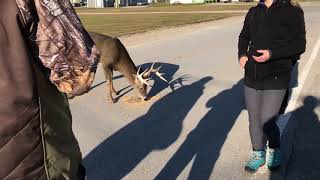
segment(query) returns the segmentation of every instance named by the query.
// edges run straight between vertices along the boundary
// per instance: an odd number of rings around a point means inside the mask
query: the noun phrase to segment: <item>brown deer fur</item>
[[[137,79],[137,72],[138,70],[128,53],[126,49],[119,39],[104,35],[96,33],[90,32],[89,34],[95,43],[100,53],[100,62],[103,68],[104,73],[106,80],[108,91],[108,100],[114,103],[115,101],[112,95],[113,94],[119,95],[115,89],[112,81],[113,77],[113,71],[117,71],[121,73],[125,77],[138,93],[141,98],[145,99],[147,95],[147,85],[143,83]]]

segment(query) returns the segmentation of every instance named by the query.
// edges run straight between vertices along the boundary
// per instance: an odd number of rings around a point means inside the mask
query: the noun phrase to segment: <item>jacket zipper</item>
[[[255,81],[257,78],[257,74],[256,69],[257,69],[257,65],[258,64],[254,63],[254,77]],[[266,17],[268,15],[269,9],[270,7],[271,9],[271,7],[273,4],[269,7],[264,7],[266,8],[266,9],[264,17],[264,21]]]
[[[256,74],[256,63],[253,65],[255,65],[254,68],[254,75],[255,81],[257,79]]]
[[[257,63],[255,61],[254,68],[254,79],[257,80],[257,69],[256,71],[257,67]],[[271,6],[268,8],[269,7],[265,7],[266,9],[264,17],[264,22],[268,13],[269,9]]]

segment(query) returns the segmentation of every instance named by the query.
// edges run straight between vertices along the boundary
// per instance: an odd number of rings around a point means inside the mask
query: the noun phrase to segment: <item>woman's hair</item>
[[[288,0],[291,5],[293,6],[300,7],[299,1],[301,0]],[[260,0],[261,3],[262,1],[262,3],[266,1],[264,0]],[[277,0],[275,1],[279,1],[281,0]]]
[[[290,4],[293,6],[295,6],[300,7],[299,0],[290,0]]]

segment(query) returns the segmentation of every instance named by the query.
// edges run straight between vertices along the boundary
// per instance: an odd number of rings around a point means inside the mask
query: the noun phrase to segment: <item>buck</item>
[[[150,77],[151,73],[155,73],[158,77],[164,81],[168,82],[163,76],[164,74],[159,72],[161,67],[155,69],[154,67],[155,63],[152,64],[150,68],[143,71],[141,67],[137,68],[125,47],[119,39],[108,36],[101,34],[90,32],[89,34],[95,43],[100,53],[100,62],[102,66],[106,80],[108,92],[107,98],[110,102],[115,103],[115,99],[113,98],[113,94],[117,95],[119,94],[115,89],[113,83],[113,72],[116,71],[120,72],[128,81],[133,87],[137,94],[144,100],[147,98],[147,87],[151,85],[147,82],[151,79]]]

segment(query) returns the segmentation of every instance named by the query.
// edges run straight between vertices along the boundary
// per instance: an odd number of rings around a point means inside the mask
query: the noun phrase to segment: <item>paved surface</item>
[[[320,4],[313,3],[304,5],[308,36],[308,50],[303,56],[299,68],[299,74],[306,74],[305,83],[298,82],[303,85],[299,98],[295,98],[296,106],[292,111],[292,115],[283,136],[283,149],[285,157],[286,166],[277,173],[271,174],[265,169],[253,175],[247,174],[242,170],[250,151],[247,115],[243,102],[242,82],[243,70],[240,69],[236,60],[237,38],[243,22],[243,17],[232,18],[207,24],[208,26],[188,31],[178,31],[174,34],[163,34],[143,41],[139,39],[137,45],[130,38],[124,40],[132,57],[136,63],[145,66],[156,59],[163,66],[167,79],[172,80],[169,86],[155,78],[154,85],[149,94],[155,97],[147,102],[139,105],[133,104],[128,101],[133,94],[125,79],[115,74],[115,87],[119,90],[123,89],[117,104],[111,105],[106,102],[106,90],[102,70],[98,70],[95,86],[90,93],[70,101],[74,118],[74,128],[82,150],[89,180],[114,180],[118,179],[137,180],[162,179],[166,180],[175,179],[193,179],[197,180],[208,179],[226,180],[273,179],[303,180],[308,179],[315,180],[320,179],[320,158],[317,154],[320,149],[319,101],[320,93],[319,76],[320,56],[318,52],[309,73],[303,73],[320,35]]]

